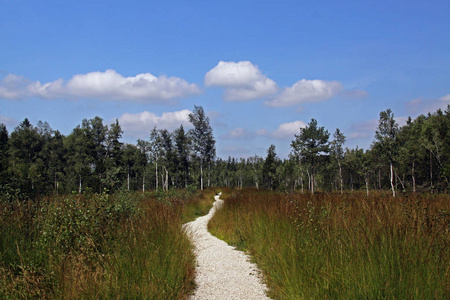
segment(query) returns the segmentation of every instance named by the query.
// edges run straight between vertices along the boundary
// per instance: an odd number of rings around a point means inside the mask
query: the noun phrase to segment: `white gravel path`
[[[190,299],[208,300],[219,299],[270,299],[265,294],[267,288],[262,282],[257,266],[249,261],[249,257],[243,252],[237,250],[223,241],[211,235],[207,229],[207,225],[217,209],[222,205],[223,201],[219,199],[220,193],[215,199],[214,205],[207,215],[198,218],[194,221],[184,224],[185,228],[190,235],[195,246],[197,258],[196,278],[195,279],[197,287]]]

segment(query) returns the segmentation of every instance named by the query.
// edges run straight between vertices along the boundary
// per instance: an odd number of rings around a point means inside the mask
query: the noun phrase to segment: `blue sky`
[[[50,126],[66,135],[84,119],[100,116],[107,125],[118,119],[124,131],[123,142],[135,143],[137,138],[148,139],[150,130],[155,126],[172,130],[182,124],[189,126],[186,117],[195,105],[201,105],[210,117],[216,139],[217,156],[247,157],[254,155],[265,156],[269,144],[275,144],[279,157],[287,157],[294,134],[313,118],[332,133],[338,128],[347,136],[346,146],[368,148],[372,142],[379,113],[390,107],[402,125],[406,118],[446,107],[450,102],[450,1],[38,1],[0,0],[0,122],[5,123],[10,132],[26,117],[34,124],[40,120],[49,122]]]

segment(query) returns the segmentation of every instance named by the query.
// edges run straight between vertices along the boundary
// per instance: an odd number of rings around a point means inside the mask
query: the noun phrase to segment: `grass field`
[[[2,198],[0,204],[0,294],[7,298],[55,298],[78,299],[107,298],[177,299],[183,299],[194,287],[194,256],[190,242],[180,227],[187,220],[191,220],[212,206],[214,191],[208,190],[203,193],[183,191],[137,193],[74,195],[46,198],[37,202]]]
[[[301,194],[289,194],[252,190],[224,192],[225,205],[209,223],[211,233],[243,250],[248,251],[266,275],[271,295],[276,299],[393,299],[450,299],[450,197],[446,195],[407,195],[393,198],[383,193],[374,193],[368,198],[362,193],[357,192],[340,194],[336,193],[311,195]]]

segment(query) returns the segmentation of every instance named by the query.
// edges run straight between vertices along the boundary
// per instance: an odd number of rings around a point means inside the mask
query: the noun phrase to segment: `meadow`
[[[35,201],[24,199],[16,195],[2,195],[0,205],[0,296],[7,298],[52,298],[75,299],[110,298],[176,299],[184,299],[195,287],[194,281],[195,259],[192,246],[186,235],[181,229],[182,224],[208,211],[212,205],[214,190],[209,190],[202,192],[183,190],[166,192],[95,194],[70,195],[46,197]]]
[[[384,192],[372,193],[368,198],[364,192],[310,194],[269,192],[252,189],[226,191],[221,195],[225,202],[222,210],[218,211],[209,224],[211,233],[242,250],[247,251],[265,274],[271,297],[280,299],[450,299],[450,196],[441,194],[410,194],[400,195],[395,198]]]

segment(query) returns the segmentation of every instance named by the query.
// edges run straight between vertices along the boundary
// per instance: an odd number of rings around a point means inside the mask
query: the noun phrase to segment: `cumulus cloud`
[[[237,139],[250,138],[251,136],[252,135],[243,128],[236,128],[229,131],[229,132],[222,136],[223,138],[230,139]]]
[[[155,127],[159,129],[165,129],[172,131],[181,125],[185,128],[191,127],[188,115],[192,112],[186,109],[180,111],[170,112],[166,112],[159,116],[151,112],[146,111],[134,114],[126,113],[118,118],[119,123],[126,134],[136,138],[148,138],[151,130]]]
[[[450,94],[447,95],[440,98],[438,99],[443,102],[448,102],[449,105],[450,103]]]
[[[224,99],[230,101],[245,101],[262,98],[273,94],[277,92],[278,88],[276,84],[273,80],[268,78],[254,65],[250,61],[228,62],[220,61],[217,66],[206,73],[204,82],[206,86],[216,86],[225,88]]]
[[[0,115],[0,122],[9,127],[13,127],[18,125],[19,123],[16,119],[12,118],[11,118],[7,116]]]
[[[423,114],[432,113],[439,109],[445,110],[450,103],[450,94],[449,94],[436,99],[424,99],[420,98],[414,99],[410,101],[406,104],[406,107],[409,113],[414,114]]]
[[[31,81],[22,76],[20,76],[13,74],[9,74],[0,80],[0,98],[7,99],[15,100],[22,99],[29,96],[30,94],[28,87],[31,83]]]
[[[265,104],[272,107],[284,107],[293,106],[308,102],[318,102],[330,99],[338,94],[342,91],[342,84],[337,81],[311,80],[302,79],[302,80],[296,82],[293,86],[286,88],[278,95],[273,98],[266,101]]]
[[[302,121],[293,121],[295,122],[284,123],[280,125],[277,129],[273,131],[269,131],[265,129],[261,129],[256,132],[257,135],[263,136],[267,136],[272,137],[278,139],[294,138],[294,135],[299,133],[300,132],[300,128],[304,128],[306,127],[306,123]]]
[[[69,98],[73,99],[84,98],[92,98],[106,100],[117,100],[147,102],[161,102],[192,95],[199,94],[200,90],[197,85],[189,83],[183,79],[177,77],[155,76],[149,73],[139,74],[133,77],[124,77],[112,69],[104,72],[95,72],[74,75],[71,79],[66,82],[62,79],[57,80],[43,84],[38,81],[32,82],[20,76],[9,74],[0,81],[0,97],[8,99],[18,99],[32,97],[37,97],[49,99],[60,98]]]

